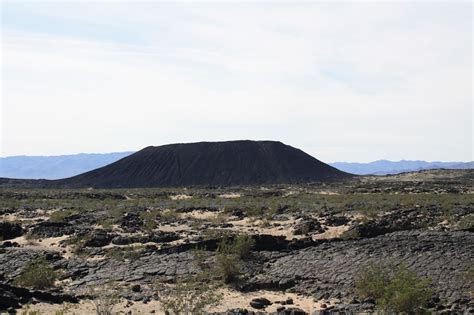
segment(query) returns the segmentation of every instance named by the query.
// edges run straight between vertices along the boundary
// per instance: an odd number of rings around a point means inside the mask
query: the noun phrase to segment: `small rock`
[[[284,306],[280,306],[276,308],[276,311],[279,313],[285,310],[286,308]]]
[[[250,301],[252,302],[248,303],[254,308],[259,309],[263,309],[267,307],[267,306],[272,304],[268,299],[264,298],[256,298]]]

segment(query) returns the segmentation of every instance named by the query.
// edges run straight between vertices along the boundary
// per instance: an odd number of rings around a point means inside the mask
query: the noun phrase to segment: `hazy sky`
[[[246,139],[278,140],[302,149],[323,161],[369,161],[378,159],[473,160],[472,2],[266,2],[176,3],[129,2],[2,1],[2,42],[1,155],[46,155],[137,150],[145,146],[181,142]]]

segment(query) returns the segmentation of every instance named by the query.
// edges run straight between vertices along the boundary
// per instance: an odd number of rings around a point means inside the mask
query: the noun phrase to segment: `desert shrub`
[[[71,245],[74,254],[79,256],[83,256],[85,254],[84,247],[88,237],[86,234],[76,234],[66,239],[66,244]]]
[[[360,238],[360,232],[356,229],[350,229],[344,232],[340,235],[340,238],[344,240],[352,240]]]
[[[41,256],[34,259],[27,264],[23,269],[20,275],[14,280],[17,285],[38,289],[43,289],[48,288],[53,286],[55,281],[57,277],[57,273],[53,269],[49,263],[44,257]]]
[[[106,231],[111,231],[113,230],[113,226],[114,222],[113,219],[109,218],[105,218],[107,219],[104,219],[97,223]]]
[[[141,245],[137,245],[135,246],[113,247],[109,248],[105,253],[106,256],[120,261],[123,261],[127,259],[131,260],[139,258],[141,253],[145,246]]]
[[[57,210],[59,211],[55,211],[50,214],[49,220],[53,222],[65,222],[67,218],[75,214],[76,214],[76,212],[71,210]]]
[[[254,217],[252,218],[258,217],[262,217],[265,213],[267,209],[265,207],[254,205],[252,204],[251,206],[244,209],[245,213],[247,217]]]
[[[217,304],[221,300],[221,295],[217,294],[215,289],[207,280],[208,274],[198,274],[197,276],[187,279],[177,279],[175,286],[166,286],[161,284],[158,289],[161,304],[165,312],[175,315],[188,314],[205,314],[205,310],[209,307]]]
[[[243,234],[244,235],[239,235],[235,237],[234,241],[233,241],[231,250],[240,258],[242,259],[248,256],[253,246],[255,246],[255,241],[251,236]]]
[[[112,315],[114,307],[118,304],[120,300],[119,295],[119,291],[117,287],[109,283],[100,286],[88,287],[85,293],[92,298],[91,302],[93,305],[97,315]]]
[[[217,250],[216,260],[217,264],[217,270],[220,275],[225,283],[228,283],[236,281],[241,273],[242,258],[249,254],[250,249],[253,245],[253,239],[246,235],[242,235],[234,238],[233,240],[227,237],[223,238],[220,243]]]
[[[474,214],[470,214],[461,218],[457,223],[457,228],[463,230],[474,230]]]
[[[470,284],[470,283],[474,283],[474,266],[470,266],[468,270],[466,271],[465,276],[466,282]]]
[[[206,261],[207,256],[204,249],[200,248],[196,248],[192,250],[196,264],[203,270],[210,268]]]
[[[156,228],[157,226],[157,222],[156,220],[160,213],[160,211],[158,210],[153,210],[151,211],[145,211],[140,213],[140,216],[143,221],[144,228],[149,231],[150,231]]]
[[[160,217],[164,220],[170,221],[179,219],[181,215],[177,211],[173,210],[167,210],[169,211],[165,211],[161,212]]]
[[[371,264],[359,272],[355,285],[357,294],[365,298],[370,297],[377,299],[382,298],[384,293],[385,287],[390,280],[390,271],[388,266],[377,264]]]
[[[421,308],[424,306],[433,293],[429,287],[430,281],[427,279],[420,279],[416,274],[402,265],[397,271],[394,276],[385,288],[385,293],[383,297],[380,301],[381,306],[388,310],[392,310],[398,312],[406,312],[404,313],[412,312]]]
[[[217,239],[224,239],[228,237],[231,233],[229,230],[221,229],[206,229],[203,234],[203,238],[206,240]]]
[[[465,281],[467,286],[471,288],[468,293],[468,295],[472,298],[474,298],[474,290],[471,289],[474,287],[474,266],[471,266],[465,274]]]
[[[28,231],[24,236],[24,237],[28,244],[34,244],[36,240],[38,240],[40,238],[39,236],[35,234],[30,231]]]
[[[255,245],[255,240],[250,236],[245,234],[241,234],[232,238],[224,236],[219,244],[217,252],[221,254],[234,255],[240,259],[244,258],[248,256],[252,247]]]
[[[385,311],[401,313],[411,313],[421,311],[433,293],[430,287],[430,280],[420,278],[413,272],[407,269],[403,264],[396,268],[390,266],[378,265],[371,265],[362,271],[360,275],[356,280],[356,289],[359,294],[364,297],[373,297],[376,301]]]
[[[28,308],[20,313],[22,315],[40,315],[41,313],[40,311],[36,310],[29,310],[29,307],[26,307]]]
[[[230,283],[236,281],[239,277],[241,273],[241,261],[237,259],[236,255],[231,255],[222,253],[218,253],[216,257],[217,266],[216,264],[218,274],[221,276],[224,283]]]

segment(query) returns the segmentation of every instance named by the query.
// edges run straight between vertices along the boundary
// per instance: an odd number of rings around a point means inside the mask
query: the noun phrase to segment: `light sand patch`
[[[339,237],[351,227],[348,225],[343,225],[341,226],[328,226],[326,231],[323,233],[313,235],[312,237],[314,240],[319,239],[328,239],[337,238]]]
[[[300,236],[295,236],[291,227],[297,220],[292,219],[284,221],[272,221],[252,220],[248,218],[243,218],[245,219],[234,221],[228,221],[234,225],[226,230],[232,230],[238,232],[243,232],[249,234],[264,234],[276,236],[284,236],[288,239],[298,238]],[[273,226],[272,223],[277,223],[281,226]],[[268,222],[269,226],[266,226]]]
[[[170,196],[170,199],[175,200],[185,200],[193,198],[192,196],[184,194],[178,194],[180,195],[176,195]]]
[[[202,210],[193,210],[193,211],[183,214],[183,217],[186,218],[201,220],[213,220],[217,218],[222,212],[217,212]]]
[[[9,214],[1,215],[0,217],[0,221],[13,222],[35,222],[41,220],[48,220],[50,216],[46,216],[43,210],[37,210],[36,212],[36,216],[32,217],[23,217],[17,214],[11,213],[13,214]]]
[[[165,232],[174,232],[189,231],[193,229],[190,226],[182,224],[173,225],[167,224],[162,224],[157,227],[157,230]]]
[[[265,309],[266,312],[276,312],[277,307],[282,306],[281,304],[273,302],[280,301],[284,301],[289,298],[293,299],[294,304],[290,305],[283,305],[287,308],[294,307],[300,308],[312,315],[313,310],[320,309],[322,302],[315,302],[313,298],[289,293],[270,291],[263,290],[254,292],[244,293],[232,290],[222,289],[219,293],[223,294],[222,302],[218,306],[211,308],[211,311],[220,312],[234,308],[245,308],[249,310],[258,311],[250,306],[250,301],[255,298],[265,298],[274,303]]]
[[[339,195],[339,193],[338,192],[330,191],[319,191],[315,192],[315,194],[324,195]]]
[[[20,312],[24,310],[35,311],[40,311],[41,314],[55,314],[56,311],[64,310],[64,314],[87,315],[92,314],[96,314],[95,308],[92,302],[88,300],[83,300],[79,302],[81,303],[73,304],[69,303],[61,305],[57,304],[39,303],[34,305],[30,305],[21,309]],[[126,307],[127,301],[122,301],[114,307],[112,313],[120,312],[125,313],[131,310],[133,315],[138,314],[150,314],[153,309],[156,313],[154,314],[164,314],[158,301],[152,301],[146,304],[139,302],[135,302],[130,307]]]
[[[220,289],[219,293],[223,295],[221,302],[217,305],[207,310],[210,312],[220,312],[234,308],[245,308],[249,310],[258,311],[250,306],[250,301],[255,298],[266,298],[273,303],[264,310],[267,312],[275,312],[277,307],[283,305],[273,302],[286,300],[289,298],[293,299],[294,304],[290,305],[285,305],[286,308],[295,307],[299,308],[311,314],[315,310],[321,308],[322,301],[315,302],[312,298],[289,293],[266,291],[265,290],[248,293],[243,293],[232,290],[224,289]],[[72,304],[68,303],[62,305],[56,304],[40,303],[22,308],[20,312],[26,310],[35,311],[39,311],[43,314],[55,314],[55,311],[64,310],[64,314],[77,314],[75,315],[95,314],[95,309],[93,303],[87,300],[84,300],[77,304]],[[159,302],[154,300],[145,304],[141,302],[133,302],[132,306],[126,307],[127,301],[122,301],[114,307],[113,312],[126,312],[130,311],[134,314],[149,314],[153,311],[157,314],[165,314]],[[330,305],[331,302],[326,304]]]
[[[241,196],[241,194],[235,193],[230,193],[226,194],[222,194],[218,196],[219,198],[228,199],[233,199],[240,198]]]
[[[26,248],[37,249],[50,250],[58,252],[65,258],[70,258],[73,254],[73,250],[71,246],[63,246],[65,247],[59,245],[60,242],[68,238],[67,234],[59,237],[46,238],[34,239],[26,239],[24,235],[10,240],[9,241],[18,243],[22,247]]]

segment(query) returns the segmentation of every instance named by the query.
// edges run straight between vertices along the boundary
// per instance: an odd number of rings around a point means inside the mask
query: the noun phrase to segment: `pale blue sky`
[[[49,1],[2,1],[2,102],[1,155],[45,155],[136,150],[149,145],[209,140],[258,139],[279,140],[302,149],[324,161],[369,161],[378,159],[473,160],[472,141],[472,4],[468,2],[224,2],[216,3],[117,1]]]

